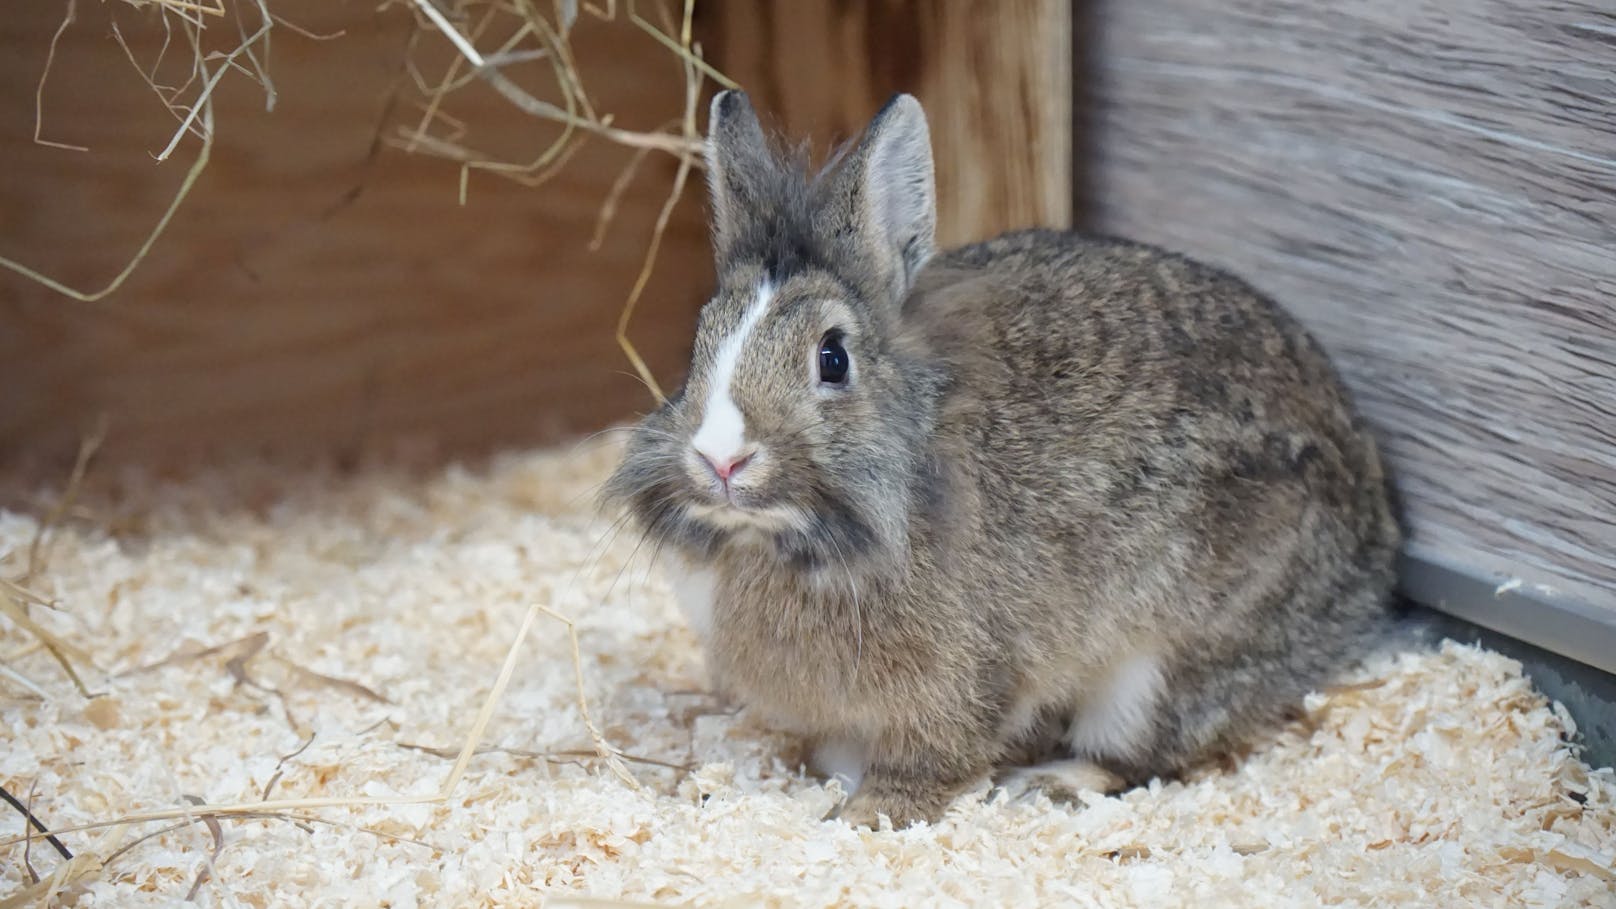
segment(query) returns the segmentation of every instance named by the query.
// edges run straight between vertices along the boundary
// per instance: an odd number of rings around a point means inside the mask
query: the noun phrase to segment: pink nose
[[[704,453],[698,452],[714,473],[722,481],[727,483],[731,476],[741,470],[751,458],[750,454],[745,455],[738,458],[715,458]]]

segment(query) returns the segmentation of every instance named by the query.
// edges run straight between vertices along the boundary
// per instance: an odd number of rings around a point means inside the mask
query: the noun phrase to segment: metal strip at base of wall
[[[1575,598],[1502,574],[1486,577],[1413,544],[1405,550],[1400,567],[1400,592],[1408,599],[1506,636],[1616,675],[1616,612],[1591,606]]]
[[[1420,607],[1414,622],[1437,635],[1487,647],[1519,660],[1537,690],[1562,705],[1576,724],[1581,757],[1593,767],[1616,765],[1616,613],[1505,574],[1488,576],[1411,545],[1401,560],[1400,594]]]

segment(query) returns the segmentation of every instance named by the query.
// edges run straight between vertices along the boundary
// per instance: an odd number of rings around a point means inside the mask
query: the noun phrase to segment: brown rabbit
[[[912,96],[898,96],[877,115],[861,141],[816,175],[771,148],[745,95],[728,91],[712,101],[707,158],[720,288],[701,313],[686,385],[636,428],[607,491],[670,556],[717,685],[781,725],[811,737],[857,788],[841,817],[854,823],[934,821],[960,791],[1014,761],[1063,758],[1032,772],[1031,783],[1056,785],[1090,762],[1132,783],[1179,772],[1277,721],[1362,646],[1384,618],[1400,534],[1378,449],[1321,349],[1273,302],[1230,275],[1148,246],[1057,231],[1027,231],[936,253],[933,167],[926,116]]]

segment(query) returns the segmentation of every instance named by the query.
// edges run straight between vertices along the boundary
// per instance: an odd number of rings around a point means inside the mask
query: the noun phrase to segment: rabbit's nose
[[[727,485],[732,475],[740,471],[750,460],[753,454],[749,453],[735,457],[715,457],[699,450],[698,453],[718,478]]]

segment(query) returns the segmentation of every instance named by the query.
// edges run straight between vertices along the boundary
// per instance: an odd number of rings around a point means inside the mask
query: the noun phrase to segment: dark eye
[[[819,379],[823,384],[842,385],[846,383],[850,367],[850,358],[843,346],[841,335],[835,331],[827,334],[821,341],[818,356]]]

